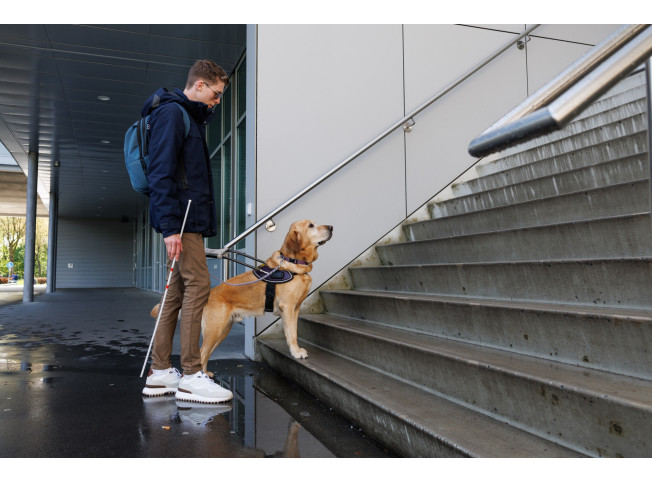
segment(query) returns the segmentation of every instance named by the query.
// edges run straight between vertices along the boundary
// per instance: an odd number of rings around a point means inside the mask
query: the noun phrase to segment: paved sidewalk
[[[24,331],[37,331],[37,335],[52,334],[48,342],[80,344],[91,344],[125,353],[133,352],[140,354],[139,348],[143,347],[141,365],[146,353],[156,321],[149,314],[152,307],[160,302],[161,294],[130,288],[80,289],[63,289],[53,293],[45,293],[45,285],[40,285],[35,288],[34,302],[23,303],[22,286],[12,285],[2,285],[0,289],[0,325],[5,325],[5,329],[12,327]],[[211,360],[230,358],[238,359],[243,358],[244,336],[244,325],[234,324],[231,333],[212,356]],[[173,345],[173,354],[180,355],[180,344],[178,330]]]
[[[16,284],[0,284],[0,305],[4,305],[9,303],[22,302],[23,298],[23,292],[24,286]],[[34,285],[34,298],[36,299],[40,294],[45,293],[46,289],[45,283],[40,285]]]
[[[0,292],[0,458],[65,457],[314,457],[387,457],[388,453],[373,443],[345,420],[264,365],[247,359],[242,355],[244,326],[237,324],[208,364],[220,383],[233,391],[236,396],[230,404],[184,408],[177,406],[174,396],[148,399],[141,396],[144,379],[139,376],[155,323],[149,312],[161,295],[132,288],[110,289],[61,290],[51,294],[39,292],[32,303],[22,303],[22,292],[7,290]],[[172,362],[179,367],[179,355],[173,355]]]

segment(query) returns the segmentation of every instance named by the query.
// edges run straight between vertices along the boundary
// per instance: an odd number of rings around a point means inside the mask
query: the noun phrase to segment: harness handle
[[[210,274],[210,276],[217,280],[230,286],[236,287],[250,285],[260,282],[265,281],[270,277],[277,271],[280,270],[284,262],[283,260],[279,265],[264,276],[253,281],[241,283],[242,284],[232,284],[226,281],[221,280],[214,275]],[[245,264],[242,262],[236,262],[238,263]]]

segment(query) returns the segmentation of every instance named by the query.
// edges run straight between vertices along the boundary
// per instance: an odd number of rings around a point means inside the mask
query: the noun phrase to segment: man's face
[[[202,80],[197,82],[197,98],[196,100],[205,104],[211,109],[218,104],[220,104],[221,98],[225,88],[224,82],[218,80],[213,84]]]

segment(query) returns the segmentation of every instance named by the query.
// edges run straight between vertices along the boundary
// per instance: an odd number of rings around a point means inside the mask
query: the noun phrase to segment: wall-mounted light
[[[101,95],[96,97],[98,98],[96,99],[103,101],[109,101],[110,99],[110,97],[109,96]]]
[[[101,140],[100,142],[103,144],[109,144],[112,142],[108,140]]]

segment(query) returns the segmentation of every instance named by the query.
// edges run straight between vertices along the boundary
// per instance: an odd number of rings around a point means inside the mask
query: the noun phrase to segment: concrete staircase
[[[311,356],[303,361],[291,359],[283,339],[258,339],[258,350],[264,360],[402,456],[545,457],[609,456],[652,457],[652,234],[644,74],[627,78],[562,131],[502,153],[501,157],[477,166],[477,178],[452,185],[453,198],[429,204],[430,219],[403,225],[406,241],[375,247],[382,264],[349,269],[353,290],[321,290],[325,314],[303,314],[299,326],[301,344]]]

